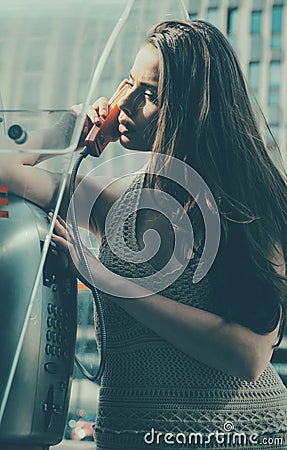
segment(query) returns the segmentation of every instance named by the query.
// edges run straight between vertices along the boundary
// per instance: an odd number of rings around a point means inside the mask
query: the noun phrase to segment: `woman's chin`
[[[122,134],[120,137],[119,141],[120,143],[125,149],[130,150],[146,151],[145,152],[151,151],[151,149],[147,149],[143,142],[140,143],[128,138],[126,135]]]
[[[121,135],[119,141],[122,146],[127,149],[131,149],[132,148],[130,139],[125,136],[126,135]]]

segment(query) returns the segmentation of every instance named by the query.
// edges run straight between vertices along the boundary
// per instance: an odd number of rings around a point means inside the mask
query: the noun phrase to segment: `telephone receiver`
[[[112,97],[109,102],[109,112],[106,118],[103,122],[101,126],[94,125],[89,132],[84,141],[85,146],[89,148],[90,154],[93,156],[99,157],[105,148],[110,142],[115,141],[119,137],[118,126],[118,118],[120,111],[118,105],[118,101],[123,97],[124,97],[129,89],[129,84],[128,86],[124,80],[120,85],[118,89]]]

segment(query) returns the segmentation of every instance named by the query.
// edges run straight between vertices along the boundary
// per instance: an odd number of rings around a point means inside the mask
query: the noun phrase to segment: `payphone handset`
[[[118,128],[119,124],[118,119],[120,112],[118,105],[118,101],[127,94],[130,87],[126,82],[122,82],[119,88],[112,97],[109,102],[109,112],[106,118],[100,127],[96,125],[93,126],[86,137],[84,142],[85,146],[89,148],[90,154],[93,156],[100,156],[103,151],[109,143],[116,140],[120,135]]]

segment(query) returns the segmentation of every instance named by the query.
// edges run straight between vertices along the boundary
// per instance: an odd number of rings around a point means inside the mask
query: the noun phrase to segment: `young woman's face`
[[[130,73],[130,77],[127,83],[131,88],[124,97],[119,101],[118,105],[120,109],[119,122],[120,142],[125,148],[137,150],[151,151],[156,132],[157,116],[158,109],[157,104],[157,96],[159,59],[158,52],[153,46],[148,44],[141,48],[136,57]]]

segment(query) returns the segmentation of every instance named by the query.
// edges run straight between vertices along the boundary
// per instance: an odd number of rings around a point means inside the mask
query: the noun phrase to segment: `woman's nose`
[[[129,115],[133,114],[135,107],[135,94],[136,93],[132,92],[132,88],[129,90],[119,99],[118,104],[119,109],[123,111],[127,114]]]

